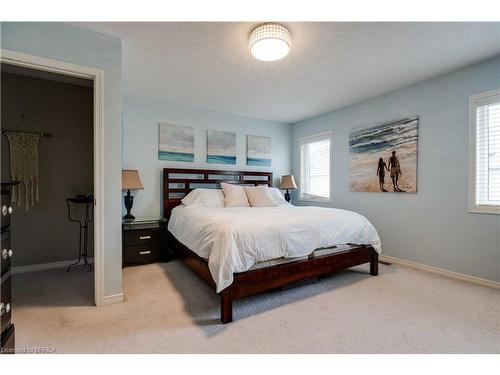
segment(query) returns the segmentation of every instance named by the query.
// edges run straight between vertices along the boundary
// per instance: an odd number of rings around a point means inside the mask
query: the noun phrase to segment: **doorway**
[[[6,50],[2,50],[0,61],[7,74],[10,74],[10,81],[15,74],[25,81],[42,80],[49,81],[60,89],[65,86],[82,88],[73,91],[87,91],[88,101],[91,107],[87,108],[90,131],[87,135],[87,146],[79,149],[80,152],[87,155],[83,164],[74,165],[75,172],[72,176],[77,176],[81,181],[72,185],[72,195],[93,195],[93,202],[91,206],[93,213],[93,219],[89,225],[89,232],[88,255],[92,265],[90,303],[97,305],[103,304],[103,294],[104,285],[103,274],[101,233],[102,213],[102,185],[103,161],[101,157],[103,149],[102,138],[102,86],[103,72],[100,70]],[[34,267],[36,271],[36,264],[41,264],[42,270],[48,262],[65,266],[70,262],[76,262],[78,253],[78,225],[71,230],[65,231],[65,241],[71,240],[72,245],[68,252],[63,254],[65,246],[54,246],[60,249],[49,255],[47,250],[42,254],[34,254],[36,263]],[[46,184],[60,188],[61,182],[69,175],[57,172],[53,167],[49,178],[45,177]],[[58,259],[68,257],[70,250],[73,257],[63,261],[47,262],[51,255]],[[54,141],[57,136],[55,129],[53,138],[41,139],[40,143]],[[20,113],[19,116],[24,115],[27,120],[36,126],[27,113]],[[63,153],[58,157],[64,158],[64,153],[68,153],[67,149],[62,151],[58,148],[55,152]],[[59,196],[58,203],[62,200],[65,206],[67,196]],[[26,259],[26,253],[20,263],[33,262]],[[82,214],[77,209],[72,214],[77,216]],[[2,160],[2,178],[4,175],[4,160]],[[16,207],[17,212],[26,209],[24,207]],[[55,203],[44,201],[44,204],[55,205]],[[58,131],[60,135],[69,134],[62,131]],[[71,121],[71,116],[67,122],[69,128]],[[56,215],[60,220],[61,210]],[[68,220],[66,211],[64,221]],[[70,272],[82,272],[78,269]],[[40,132],[51,132],[41,129]],[[40,176],[40,184],[44,180]],[[40,154],[40,160],[45,156]],[[40,201],[44,198],[41,194]],[[63,242],[62,237],[58,240]],[[32,243],[30,248],[35,247]],[[81,194],[76,193],[81,190]],[[15,258],[13,258],[15,268]]]

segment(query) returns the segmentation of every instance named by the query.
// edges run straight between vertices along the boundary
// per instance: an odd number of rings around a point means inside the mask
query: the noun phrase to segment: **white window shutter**
[[[331,149],[331,133],[324,133],[313,136],[300,138],[299,142],[301,155],[301,174],[300,195],[302,199],[323,200],[330,200],[330,171]]]
[[[472,116],[474,137],[475,139],[473,160],[475,173],[474,178],[474,200],[472,209],[480,212],[484,208],[484,212],[495,213],[500,213],[500,93],[493,94],[487,93],[482,95],[478,95],[473,98],[471,111],[473,111]]]
[[[500,102],[481,106],[478,106],[476,112],[476,138],[477,142],[476,151],[476,203],[479,205],[500,205]]]

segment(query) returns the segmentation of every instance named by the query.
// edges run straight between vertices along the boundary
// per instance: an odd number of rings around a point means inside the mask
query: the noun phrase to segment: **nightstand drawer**
[[[156,229],[130,230],[126,231],[124,240],[126,246],[132,246],[155,245],[160,245],[162,242],[162,232],[159,227]]]
[[[161,246],[159,245],[153,245],[131,246],[126,245],[124,251],[124,259],[125,263],[144,263],[155,262],[160,261],[162,257]]]

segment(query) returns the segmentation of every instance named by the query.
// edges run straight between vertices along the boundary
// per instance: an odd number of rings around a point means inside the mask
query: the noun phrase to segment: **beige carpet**
[[[234,312],[235,322],[228,325],[219,324],[219,300],[214,292],[178,261],[128,268],[124,270],[125,303],[100,308],[88,306],[92,301],[91,274],[81,271],[66,274],[62,269],[14,276],[14,320],[17,332],[17,347],[53,346],[58,353],[364,353],[500,353],[500,291],[474,285],[399,266],[381,266],[379,277],[369,277],[367,265],[345,271],[316,283],[244,299],[235,303]]]

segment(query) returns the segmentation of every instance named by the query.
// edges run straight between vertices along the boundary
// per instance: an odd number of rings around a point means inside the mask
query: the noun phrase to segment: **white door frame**
[[[93,80],[94,84],[94,299],[97,306],[102,305],[104,301],[104,272],[103,239],[104,181],[104,132],[103,121],[104,117],[103,92],[103,86],[104,72],[98,69],[74,64],[33,55],[26,54],[4,49],[0,49],[0,62],[45,71],[66,75],[89,79]]]

